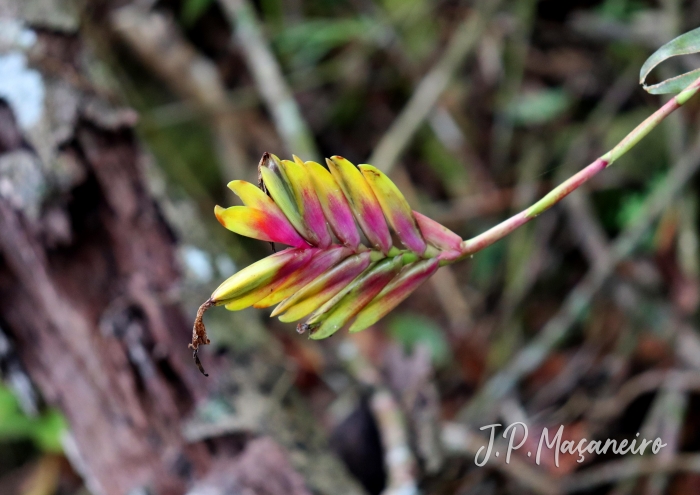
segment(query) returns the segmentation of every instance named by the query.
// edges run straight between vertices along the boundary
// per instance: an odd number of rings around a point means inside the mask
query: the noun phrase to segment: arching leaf
[[[649,57],[643,65],[640,71],[640,84],[642,84],[645,90],[653,94],[658,94],[677,93],[681,91],[700,75],[697,70],[686,73],[666,80],[660,83],[648,86],[644,84],[647,76],[654,68],[662,62],[674,56],[685,55],[700,52],[700,28],[696,28],[675,38],[661,47]]]

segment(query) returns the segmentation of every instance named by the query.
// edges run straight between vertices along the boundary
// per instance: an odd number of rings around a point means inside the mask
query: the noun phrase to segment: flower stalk
[[[631,149],[668,116],[683,105],[700,90],[700,77],[684,90],[666,103],[653,114],[642,122],[611,150],[565,181],[547,194],[533,205],[477,236],[461,243],[461,259],[477,252],[489,246],[552,207],[600,172],[608,167]]]
[[[202,317],[210,307],[222,305],[233,311],[251,306],[262,308],[277,305],[271,313],[285,323],[306,318],[296,329],[314,339],[327,338],[347,325],[351,332],[361,331],[376,323],[411,294],[441,266],[464,259],[482,250],[549,209],[625,154],[669,115],[688,101],[700,88],[698,78],[628,134],[618,145],[558,186],[533,205],[472,239],[464,240],[447,228],[411,209],[399,189],[384,173],[370,165],[355,166],[343,157],[334,156],[326,160],[327,168],[315,162],[305,162],[295,156],[293,161],[280,159],[269,153],[264,154],[259,165],[260,187],[241,181],[231,181],[229,187],[245,205],[215,209],[215,215],[224,227],[241,235],[290,246],[243,269],[222,283],[199,309],[194,326],[191,346],[199,369],[204,373],[197,355],[198,347],[209,343]]]

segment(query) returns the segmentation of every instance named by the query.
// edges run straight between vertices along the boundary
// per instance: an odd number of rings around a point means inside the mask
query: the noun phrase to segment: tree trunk
[[[143,488],[154,494],[178,494],[202,486],[221,493],[302,494],[312,493],[362,493],[326,451],[314,428],[290,432],[287,427],[301,414],[281,405],[266,404],[267,424],[241,421],[225,427],[215,425],[203,434],[196,421],[185,424],[197,404],[206,404],[214,390],[228,402],[236,402],[240,387],[221,392],[238,379],[250,393],[260,388],[252,368],[269,370],[273,351],[257,349],[250,358],[254,365],[238,368],[238,378],[203,378],[194,366],[187,348],[192,327],[175,300],[179,278],[175,254],[176,240],[145,183],[142,171],[145,156],[132,130],[137,116],[131,111],[111,107],[109,95],[90,81],[89,56],[82,46],[75,13],[55,0],[0,1],[0,12],[14,26],[0,47],[0,162],[0,329],[10,337],[21,363],[48,403],[61,408],[70,425],[71,434],[66,451],[94,494],[127,494]],[[222,358],[209,364],[222,373],[236,366]],[[290,444],[298,445],[302,456],[289,456]],[[303,436],[303,440],[284,441],[285,429],[288,436]]]

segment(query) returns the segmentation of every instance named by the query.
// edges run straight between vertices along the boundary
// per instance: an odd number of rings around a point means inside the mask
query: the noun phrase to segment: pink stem
[[[670,100],[628,134],[625,138],[610,151],[558,186],[533,205],[481,234],[471,239],[462,242],[460,259],[477,252],[489,246],[539,215],[553,206],[607,167],[628,151],[669,115],[688,101],[700,88],[700,77],[680,93]]]

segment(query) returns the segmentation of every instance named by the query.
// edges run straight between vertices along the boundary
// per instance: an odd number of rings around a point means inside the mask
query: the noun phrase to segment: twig
[[[387,483],[382,495],[417,495],[418,491],[416,478],[417,470],[416,461],[409,444],[406,420],[399,405],[389,389],[383,383],[378,371],[361,353],[355,344],[349,340],[345,340],[341,345],[339,352],[350,374],[362,384],[372,390],[369,404],[378,427],[384,452],[384,460],[387,472]]]
[[[584,129],[569,147],[560,169],[562,174],[567,173],[577,164],[579,158],[588,154],[591,137],[599,133],[601,129],[608,127],[617,110],[629,97],[632,91],[636,86],[636,65],[630,65],[606,92],[588,118]],[[447,212],[433,214],[434,218],[444,224],[461,222],[474,218],[478,218],[505,210],[512,202],[513,190],[505,188],[493,191],[483,192],[474,196],[458,199]]]
[[[515,454],[508,464],[504,462],[494,462],[488,464],[535,493],[545,495],[555,495],[560,493],[558,483],[542,470],[522,460]],[[454,455],[462,455],[475,456],[481,446],[488,445],[489,440],[478,434],[473,433],[459,423],[444,423],[441,435],[444,447]],[[505,442],[499,438],[494,441],[494,449],[503,452],[508,448]]]
[[[452,333],[459,335],[464,335],[468,333],[472,322],[472,309],[469,303],[463,294],[454,271],[448,265],[437,271],[430,279],[432,289],[441,306],[442,310],[446,313]]]
[[[456,161],[468,171],[466,175],[475,178],[475,181],[466,181],[465,177],[452,180],[445,184],[449,193],[457,198],[465,197],[476,190],[480,191],[493,189],[494,185],[481,160],[458,124],[452,116],[446,104],[437,100],[433,111],[427,116],[427,121],[436,137],[451,154]],[[371,17],[380,23],[385,34],[386,39],[384,46],[413,85],[417,85],[419,81],[418,65],[407,49],[404,42],[384,10],[376,2],[364,0],[354,0],[363,6]]]
[[[696,371],[666,371],[652,370],[639,375],[626,382],[614,396],[596,402],[590,407],[589,421],[596,422],[619,416],[628,406],[634,400],[644,393],[653,392],[668,383],[672,386],[674,390],[695,391],[700,390],[700,373]]]
[[[501,213],[508,210],[512,203],[512,199],[516,188],[508,187],[496,189],[491,189],[460,198],[456,198],[451,204],[449,208],[441,211],[436,210],[429,212],[431,217],[443,224],[449,225],[453,224],[457,225],[470,220]],[[545,193],[544,184],[537,187]]]
[[[618,263],[630,254],[648,228],[670,202],[674,200],[680,190],[700,167],[700,137],[692,147],[671,169],[663,182],[655,188],[643,204],[635,221],[628,226],[613,244],[610,258],[598,261],[589,271],[583,279],[568,295],[561,309],[545,326],[535,339],[519,351],[507,367],[492,377],[459,415],[460,420],[471,422],[476,419],[483,421],[492,408],[493,404],[509,393],[521,378],[538,367],[550,352],[568,333],[570,329],[582,315],[597,292],[612,273]]]
[[[680,472],[700,473],[700,454],[681,454],[660,465],[654,457],[639,457],[608,462],[599,467],[593,467],[581,472],[570,475],[563,484],[563,491],[570,493],[589,490],[597,486],[618,481],[625,478],[664,473],[670,474]]]
[[[654,458],[659,465],[671,461],[678,451],[680,435],[688,405],[688,393],[684,384],[677,374],[669,374],[656,397],[641,430],[642,436],[646,438],[660,437],[668,445]],[[664,473],[657,473],[650,477],[647,483],[647,495],[659,495],[663,494],[668,483],[668,476]]]
[[[563,203],[569,218],[570,231],[576,238],[581,246],[583,253],[591,264],[610,256],[610,248],[608,244],[608,239],[600,224],[596,220],[588,195],[584,191],[578,190],[571,194],[567,201]]]
[[[514,234],[508,241],[508,252],[506,260],[505,279],[505,285],[498,313],[505,325],[498,325],[494,334],[497,338],[504,332],[515,309],[525,295],[528,289],[535,281],[542,264],[542,260],[546,252],[546,243],[553,230],[555,218],[551,218],[549,222],[542,222],[536,227],[540,230],[545,229],[545,232],[537,232],[533,229],[522,229]],[[523,154],[522,159],[516,168],[519,172],[512,204],[512,211],[516,211],[529,205],[536,199],[538,184],[536,180],[540,174],[546,160],[544,147],[542,143],[536,143]]]
[[[514,5],[516,25],[513,42],[513,61],[510,76],[503,85],[497,96],[498,105],[493,124],[491,148],[491,164],[497,170],[501,170],[503,165],[508,159],[510,152],[514,127],[513,122],[505,112],[507,106],[517,96],[522,84],[526,60],[533,28],[537,0],[521,0]]]
[[[447,104],[437,101],[434,111],[429,114],[427,121],[436,137],[443,147],[447,150],[463,169],[462,173],[445,183],[448,192],[454,201],[467,197],[475,193],[495,190],[496,186],[485,164],[476,151],[473,143],[453,116]]]
[[[547,383],[546,387],[543,387],[538,390],[528,404],[531,410],[540,411],[553,404],[560,398],[564,396],[571,396],[571,391],[581,378],[581,376],[588,372],[595,364],[595,349],[589,344],[584,343],[579,350],[568,359],[562,370],[559,371],[554,378]]]
[[[678,358],[683,364],[696,370],[700,370],[700,339],[695,330],[687,325],[681,325],[676,336],[675,347],[675,353]]]
[[[409,495],[418,493],[417,485],[415,460],[409,445],[406,428],[405,419],[396,401],[389,390],[383,387],[375,390],[370,399],[370,406],[380,431],[385,461],[388,472],[388,485],[382,493],[384,495]]]
[[[425,76],[418,85],[411,98],[402,111],[379,142],[368,161],[386,173],[391,170],[402,153],[421,125],[425,120],[450,82],[466,56],[475,48],[483,33],[493,12],[498,8],[501,0],[482,0],[479,5],[457,28],[444,53],[435,65]]]
[[[248,0],[219,0],[235,28],[235,39],[241,48],[249,69],[260,91],[262,97],[274,121],[275,125],[289,152],[297,154],[305,159],[318,161],[320,156],[314,142],[312,133],[305,121],[281,70],[280,66],[265,39],[262,28],[255,12]]]
[[[191,101],[178,101],[167,103],[141,113],[141,120],[146,120],[156,127],[163,128],[191,121],[197,118],[207,117],[214,113],[219,113],[236,112],[255,107],[260,103],[260,99],[257,93],[257,89],[253,85],[249,85],[227,91],[228,105],[223,107],[210,109],[205,111],[201,106]]]
[[[142,60],[145,66],[150,68],[168,84],[179,96],[192,101],[211,117],[216,143],[217,153],[221,164],[226,167],[225,174],[232,177],[245,177],[246,155],[237,139],[240,134],[240,125],[231,111],[221,111],[230,108],[227,94],[216,67],[212,62],[197,52],[183,37],[172,19],[161,13],[149,11],[136,5],[128,5],[115,10],[110,17],[111,28]]]

